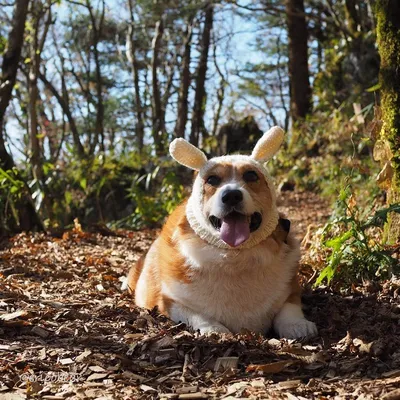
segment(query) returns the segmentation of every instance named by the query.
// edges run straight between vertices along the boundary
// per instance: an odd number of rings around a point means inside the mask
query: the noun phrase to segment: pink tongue
[[[224,242],[233,247],[237,247],[248,239],[250,235],[250,228],[246,216],[242,215],[236,215],[234,216],[228,216],[222,219],[221,229],[220,230],[221,234],[221,238]]]

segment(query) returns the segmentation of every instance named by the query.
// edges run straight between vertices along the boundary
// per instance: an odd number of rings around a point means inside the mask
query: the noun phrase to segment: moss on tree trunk
[[[400,202],[400,0],[377,0],[376,5],[377,29],[377,36],[379,52],[381,58],[380,73],[379,78],[381,89],[381,104],[383,124],[380,139],[387,144],[390,149],[390,158],[386,161],[390,163],[392,174],[390,185],[388,192],[388,203],[391,204]],[[400,214],[394,214],[390,216],[386,229],[387,238],[390,243],[396,243],[400,241]]]

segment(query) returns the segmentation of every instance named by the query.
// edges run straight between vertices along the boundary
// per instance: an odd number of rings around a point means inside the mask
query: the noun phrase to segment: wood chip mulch
[[[59,238],[38,234],[22,234],[0,241],[0,399],[25,399],[29,398],[52,399],[80,398],[103,399],[229,399],[245,398],[256,399],[400,399],[400,278],[378,284],[367,283],[344,294],[335,293],[326,288],[306,289],[304,296],[305,313],[318,325],[321,336],[307,343],[275,339],[272,332],[264,338],[245,331],[240,335],[216,335],[202,336],[182,325],[176,325],[156,312],[137,308],[128,294],[120,290],[122,280],[131,265],[146,250],[156,235],[155,231],[123,232],[113,235],[83,232],[77,224],[74,230]],[[316,213],[313,218],[311,210],[300,212],[316,224],[326,219],[330,212],[316,200],[309,203]],[[283,203],[286,213],[299,195],[291,193]],[[295,215],[293,219],[305,223],[306,219]],[[303,276],[311,274],[304,266]]]

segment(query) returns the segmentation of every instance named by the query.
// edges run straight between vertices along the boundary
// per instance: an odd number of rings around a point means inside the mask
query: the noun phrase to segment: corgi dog
[[[276,196],[271,177],[264,165],[278,150],[285,135],[281,128],[274,126],[257,143],[251,155],[230,155],[207,159],[204,153],[183,139],[175,139],[170,146],[170,153],[177,162],[197,171],[190,197],[170,215],[159,236],[151,246],[147,254],[132,267],[124,284],[133,293],[138,306],[150,309],[156,306],[164,314],[177,323],[182,322],[203,334],[211,332],[238,333],[243,329],[264,334],[272,327],[280,337],[295,339],[316,336],[317,330],[316,325],[304,317],[301,305],[301,292],[297,280],[300,246],[290,227],[290,222],[279,215],[276,204]]]

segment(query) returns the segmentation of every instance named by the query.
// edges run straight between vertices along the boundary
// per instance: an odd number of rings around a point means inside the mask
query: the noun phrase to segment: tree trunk
[[[103,81],[102,77],[100,56],[98,47],[102,31],[105,14],[105,4],[104,0],[102,2],[102,12],[101,12],[99,24],[97,26],[96,16],[94,15],[92,6],[90,1],[86,0],[86,6],[89,12],[93,31],[93,52],[95,64],[96,88],[97,105],[95,127],[95,137],[90,148],[90,155],[92,155],[100,141],[100,149],[103,153],[105,151],[104,142],[104,112],[103,89]]]
[[[190,85],[190,71],[191,51],[192,29],[193,18],[191,16],[188,20],[186,28],[184,46],[184,51],[182,59],[182,70],[178,101],[178,105],[177,118],[175,130],[175,136],[184,138],[186,126],[188,118],[188,97]]]
[[[309,79],[308,58],[308,47],[307,43],[308,37],[308,32],[304,9],[304,0],[286,0],[286,13],[288,32],[289,67],[290,89],[291,115],[293,122],[303,118],[311,111],[311,91]]]
[[[4,131],[3,131],[5,120],[5,113],[10,101],[13,88],[15,84],[22,47],[29,0],[16,0],[12,22],[12,26],[8,38],[7,49],[3,57],[2,72],[0,83],[0,167],[5,170],[8,170],[14,167],[14,162],[11,155],[8,152],[5,145]]]
[[[165,133],[165,124],[163,118],[162,106],[160,90],[157,70],[158,70],[160,48],[164,30],[164,26],[162,18],[156,23],[155,34],[152,43],[152,76],[153,95],[152,102],[152,122],[153,136],[157,154],[162,154],[164,150],[163,145]]]
[[[41,182],[43,181],[42,154],[42,148],[41,143],[38,137],[38,126],[37,109],[38,95],[37,78],[32,71],[29,75],[29,103],[28,107],[29,111],[29,130],[31,157],[32,172],[34,178]]]
[[[143,122],[144,115],[141,96],[140,90],[139,79],[139,68],[136,56],[136,51],[134,41],[134,26],[135,22],[134,17],[134,9],[132,0],[128,0],[128,4],[130,13],[130,26],[127,35],[127,56],[128,60],[131,64],[131,67],[134,85],[135,108],[137,119],[136,131],[137,145],[139,153],[142,153],[144,142],[144,120]]]
[[[15,84],[21,53],[23,43],[29,0],[16,0],[11,28],[8,39],[7,48],[3,58],[2,71],[2,76],[0,82],[0,168],[7,170],[12,169],[15,165],[12,157],[8,152],[5,146],[4,133],[5,113],[11,98],[13,88]],[[29,230],[38,229],[43,230],[43,226],[35,210],[30,194],[28,186],[24,184],[23,192],[20,198],[17,202],[16,207],[18,210],[18,226],[11,226],[11,228],[21,230]],[[16,171],[16,178],[21,181],[22,179]]]
[[[41,182],[42,182],[44,177],[42,161],[43,161],[42,146],[40,139],[38,137],[38,103],[39,97],[38,84],[38,80],[42,53],[52,18],[51,11],[51,4],[49,1],[46,10],[41,1],[34,1],[31,8],[32,14],[32,25],[34,26],[33,37],[33,42],[31,48],[31,63],[29,71],[29,103],[28,107],[29,111],[29,121],[32,171],[34,178]],[[42,36],[39,38],[40,25],[42,19],[47,12],[47,17],[44,23]]]
[[[206,93],[205,86],[207,70],[208,56],[210,44],[211,33],[213,26],[213,4],[208,4],[205,11],[205,17],[204,26],[201,39],[200,59],[196,75],[196,87],[194,105],[192,115],[192,124],[191,128],[190,141],[193,145],[198,146],[201,133],[204,139],[207,135],[204,123],[204,117],[206,102]]]
[[[388,191],[387,201],[389,205],[400,202],[400,155],[399,151],[400,147],[400,2],[397,0],[377,0],[376,5],[377,29],[377,38],[379,51],[381,60],[379,77],[381,97],[381,104],[383,125],[380,138],[387,148],[387,152],[388,157],[382,161],[386,162],[386,168],[390,170],[390,187]],[[400,242],[400,214],[393,213],[388,220],[386,230],[388,242],[394,244]]]

